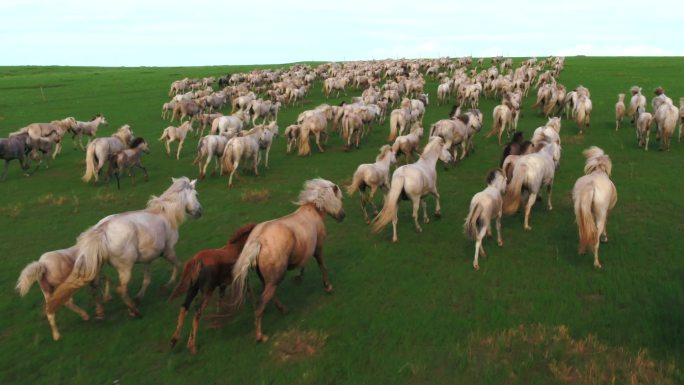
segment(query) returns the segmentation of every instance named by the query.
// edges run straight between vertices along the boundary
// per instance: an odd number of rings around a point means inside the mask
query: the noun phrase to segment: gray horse
[[[9,138],[0,138],[0,159],[4,159],[5,163],[4,171],[0,180],[4,180],[6,176],[10,161],[15,159],[19,160],[22,169],[25,175],[28,175],[27,171],[29,167],[29,162],[27,156],[30,150],[29,142],[27,133],[21,133],[23,134],[16,135]]]

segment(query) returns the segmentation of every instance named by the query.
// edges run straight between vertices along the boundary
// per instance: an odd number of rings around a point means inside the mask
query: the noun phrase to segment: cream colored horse
[[[650,112],[645,112],[641,106],[638,106],[636,112],[637,119],[636,122],[636,131],[637,139],[639,147],[643,147],[646,152],[648,149],[648,145],[650,134],[650,129],[653,122],[653,116]]]
[[[392,111],[390,115],[390,132],[388,137],[388,141],[394,141],[398,135],[404,135],[404,133],[410,125],[413,119],[410,108],[400,108]]]
[[[323,248],[326,236],[325,219],[326,213],[341,222],[345,216],[342,201],[342,194],[338,186],[328,180],[320,179],[307,180],[297,202],[299,207],[295,212],[283,217],[258,224],[252,231],[233,269],[232,293],[235,297],[232,302],[237,303],[242,302],[248,272],[250,268],[256,269],[263,284],[263,291],[255,306],[256,342],[264,342],[268,340],[268,336],[262,333],[262,318],[266,305],[273,299],[276,306],[283,314],[287,310],[275,295],[278,284],[284,279],[286,271],[297,268],[302,269],[312,256],[316,259],[323,276],[323,285],[326,292],[331,293],[333,290],[323,258]]]
[[[501,234],[501,225],[503,198],[506,188],[506,177],[502,169],[491,170],[486,179],[487,187],[482,191],[474,195],[470,203],[469,213],[465,220],[464,227],[464,231],[465,235],[476,242],[475,254],[473,262],[473,266],[475,270],[479,270],[479,255],[487,256],[481,243],[486,234],[491,234],[490,224],[492,219],[496,217],[497,243],[499,246],[503,246],[503,242]]]
[[[657,137],[660,141],[660,150],[670,150],[670,141],[675,132],[676,127],[679,116],[679,110],[670,102],[666,101],[659,104],[659,106],[655,111],[655,121],[657,125]]]
[[[68,117],[61,120],[56,120],[49,123],[33,123],[15,132],[9,134],[9,137],[24,133],[28,133],[29,137],[34,140],[45,137],[53,137],[52,133],[56,132],[57,134],[55,138],[56,145],[52,156],[53,160],[61,151],[62,145],[61,143],[62,139],[68,130],[76,128],[77,123],[74,117]]]
[[[137,263],[144,264],[143,284],[136,297],[142,298],[150,282],[150,263],[161,255],[174,267],[167,288],[174,284],[180,265],[176,257],[175,246],[178,240],[178,228],[185,220],[188,214],[197,219],[202,215],[202,208],[195,187],[196,180],[190,181],[186,176],[178,179],[172,178],[173,184],[160,196],[151,198],[144,210],[133,211],[107,216],[79,236],[76,245],[79,251],[73,270],[65,282],[58,286],[47,304],[47,312],[52,313],[70,298],[77,289],[98,278],[104,263],[108,263],[117,269],[119,277],[119,286],[116,290],[128,308],[129,315],[136,316],[140,314],[136,304],[127,294],[127,287],[131,278],[133,266]]]
[[[592,103],[591,99],[587,96],[578,96],[577,103],[575,106],[574,112],[575,120],[579,129],[579,133],[583,134],[585,129],[590,125],[591,116],[592,108]]]
[[[576,181],[572,193],[575,215],[579,230],[579,253],[583,255],[587,247],[592,247],[594,255],[594,268],[601,268],[598,255],[599,243],[599,237],[604,242],[608,241],[606,225],[609,213],[614,207],[617,201],[617,192],[615,186],[611,180],[612,161],[599,147],[593,146],[583,152],[587,160],[584,169],[585,174]]]
[[[89,145],[92,139],[96,137],[99,125],[109,125],[106,119],[103,115],[99,114],[94,117],[94,118],[87,122],[77,121],[76,123],[76,127],[70,130],[72,133],[72,138],[74,141],[74,148],[77,142],[81,150],[85,150],[83,146],[82,139],[83,135],[86,135],[88,137],[86,146]]]
[[[420,158],[417,162],[399,167],[393,172],[390,190],[386,197],[384,205],[381,211],[373,220],[371,230],[376,233],[380,232],[388,223],[392,222],[393,228],[393,242],[397,242],[398,204],[402,196],[408,197],[412,201],[414,222],[417,233],[423,231],[418,222],[418,210],[422,202],[424,223],[429,223],[424,197],[429,194],[434,195],[436,202],[435,217],[441,217],[440,198],[437,188],[436,164],[439,159],[448,164],[452,160],[452,156],[446,148],[443,140],[438,137],[431,137]]]
[[[78,255],[78,249],[75,245],[67,249],[51,251],[42,254],[38,261],[30,262],[22,271],[17,282],[16,289],[23,298],[26,295],[34,282],[38,282],[46,303],[49,301],[56,287],[66,280],[71,273],[76,259]],[[46,317],[51,328],[53,340],[58,341],[61,337],[56,322],[55,313],[46,313]],[[73,302],[73,298],[69,298],[65,303],[66,307],[79,315],[82,319],[86,321],[90,318],[87,312],[78,306]],[[103,300],[106,303],[109,299],[109,282],[105,281]],[[103,309],[100,303],[96,301],[96,315],[99,319],[103,313]],[[94,296],[98,295],[96,281],[93,281],[92,286]]]
[[[392,145],[392,150],[397,158],[400,152],[404,154],[405,158],[405,163],[408,164],[412,162],[412,154],[415,152],[420,154],[420,141],[424,132],[424,128],[416,123],[409,134],[397,137]]]
[[[227,143],[229,139],[222,135],[208,135],[201,138],[198,144],[197,155],[192,164],[199,164],[199,174],[198,178],[201,180],[205,177],[207,169],[212,159],[216,160],[214,169],[214,173],[216,172],[216,168],[220,168],[220,173],[223,174],[223,168],[219,161],[222,157]]]
[[[450,151],[453,147],[453,159],[457,160],[458,146],[460,144],[462,148],[461,160],[468,154],[468,147],[470,140],[471,129],[469,130],[470,120],[465,114],[452,119],[444,119],[439,121],[432,125],[430,132],[430,136],[440,136],[445,142],[445,148]]]
[[[328,135],[326,130],[327,126],[327,119],[323,112],[319,112],[317,113],[313,113],[304,117],[300,125],[300,134],[298,144],[298,155],[301,156],[311,155],[311,150],[309,142],[309,136],[314,135],[316,144],[320,152],[325,152],[321,145],[321,137],[326,143]]]
[[[99,173],[109,156],[126,148],[131,141],[133,133],[129,125],[124,125],[115,133],[111,137],[103,138],[97,138],[90,143],[87,148],[85,161],[86,165],[86,170],[81,179],[85,182],[89,182],[92,178],[97,182],[99,177]]]
[[[232,179],[237,170],[242,159],[248,160],[252,160],[252,164],[255,175],[258,176],[259,150],[259,136],[262,131],[257,129],[246,133],[242,136],[238,136],[231,139],[226,144],[221,161],[223,168],[223,172],[230,172],[228,183],[229,187],[232,187]]]
[[[641,93],[642,89],[637,86],[633,86],[630,91],[632,95],[630,101],[630,105],[626,115],[630,117],[632,123],[634,123],[638,117],[638,113],[637,110],[640,106],[644,112],[645,111],[647,102],[646,97]]]
[[[516,213],[522,200],[523,188],[527,189],[524,193],[529,194],[525,208],[524,229],[527,231],[532,229],[529,225],[529,217],[531,209],[536,201],[536,198],[543,186],[547,186],[547,208],[552,211],[552,189],[556,168],[559,162],[561,153],[561,148],[559,144],[547,137],[547,140],[540,142],[538,146],[538,152],[522,156],[516,161],[512,179],[509,183],[504,197],[503,210],[505,214],[512,215]]]
[[[616,131],[619,130],[621,124],[625,114],[625,106],[624,101],[625,95],[624,93],[620,93],[619,95],[618,93],[618,101],[615,106],[616,124]]]
[[[366,204],[370,204],[374,210],[374,214],[377,215],[378,211],[373,201],[374,196],[379,187],[385,192],[389,191],[390,184],[389,173],[389,169],[391,165],[396,163],[396,158],[395,153],[389,145],[383,145],[380,149],[380,153],[376,158],[375,163],[361,164],[354,173],[352,179],[352,183],[347,188],[347,192],[351,197],[357,189],[359,192],[361,206],[366,222],[370,223],[366,208]],[[367,197],[365,190],[370,186],[370,191]]]
[[[167,154],[167,156],[170,156],[171,149],[170,148],[170,143],[175,141],[179,141],[177,150],[176,155],[177,160],[179,160],[180,153],[184,142],[187,136],[188,132],[192,132],[192,121],[187,121],[178,127],[172,126],[165,128],[159,140],[164,142]]]

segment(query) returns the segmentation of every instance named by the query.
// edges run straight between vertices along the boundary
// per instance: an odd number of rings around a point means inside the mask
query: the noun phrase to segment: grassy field
[[[84,154],[65,141],[62,155],[28,178],[21,175],[16,162],[0,187],[0,254],[3,260],[0,278],[0,384],[403,384],[501,384],[610,383],[600,373],[616,367],[617,383],[626,383],[631,374],[620,365],[633,362],[648,383],[684,382],[680,368],[684,359],[684,205],[681,198],[684,145],[674,142],[670,152],[652,150],[640,152],[630,123],[618,132],[614,131],[614,105],[620,92],[627,93],[633,84],[641,85],[650,102],[652,89],[661,84],[676,102],[684,93],[684,58],[568,58],[560,80],[569,90],[581,84],[591,89],[594,110],[589,131],[581,138],[574,123],[563,121],[562,158],[554,186],[554,210],[550,212],[537,203],[531,217],[532,232],[523,232],[521,214],[503,219],[504,248],[497,247],[491,238],[485,242],[489,257],[480,260],[481,271],[472,271],[474,244],[461,234],[471,196],[483,188],[486,171],[497,166],[501,151],[494,138],[487,139],[494,99],[481,102],[486,127],[475,140],[476,152],[455,167],[438,169],[443,218],[425,226],[422,235],[414,232],[407,202],[399,205],[399,244],[391,244],[391,227],[372,235],[363,221],[357,198],[345,199],[347,218],[342,224],[329,219],[325,252],[335,294],[325,295],[317,266],[310,264],[302,285],[287,277],[277,292],[291,313],[283,317],[270,305],[264,319],[264,331],[273,337],[266,344],[255,345],[251,304],[232,317],[217,317],[209,310],[200,327],[197,355],[191,355],[182,342],[172,352],[167,343],[174,329],[180,301],[169,303],[163,286],[171,269],[163,260],[153,263],[153,282],[140,307],[143,317],[131,320],[118,296],[106,305],[107,319],[85,322],[67,309],[57,312],[63,340],[53,343],[42,310],[43,298],[37,286],[22,300],[13,289],[21,269],[46,251],[69,247],[82,231],[110,213],[143,208],[148,197],[166,190],[172,176],[196,176],[194,139],[187,142],[180,161],[167,158],[157,137],[168,124],[158,117],[170,83],[175,79],[247,71],[254,67],[139,68],[0,67],[0,136],[34,122],[73,116],[82,121],[101,111],[111,124],[98,132],[105,137],[125,123],[151,143],[151,154],[144,158],[151,180],[132,186],[126,177],[119,192],[114,184],[87,185],[81,181]],[[285,140],[278,137],[271,154],[271,167],[256,177],[249,171],[242,172],[233,189],[228,190],[226,177],[209,177],[197,185],[206,215],[181,226],[177,252],[183,262],[200,249],[220,247],[237,226],[288,214],[304,180],[319,176],[346,185],[358,164],[372,161],[387,135],[387,124],[376,127],[359,150],[344,152],[340,137],[331,137],[327,152],[306,158],[285,155]],[[610,243],[601,246],[602,271],[593,269],[591,255],[577,256],[577,234],[570,192],[585,163],[580,151],[591,145],[601,146],[613,159],[613,179],[620,197],[608,224]],[[302,108],[287,107],[278,115],[281,132],[302,111],[326,102],[318,82]],[[450,106],[436,106],[436,82],[425,86],[433,99],[424,119],[426,127],[447,116]],[[528,135],[545,121],[532,110],[532,91],[518,127]],[[271,197],[265,202],[244,201],[244,193],[267,189]],[[94,308],[86,289],[74,298],[92,314]],[[308,343],[313,356],[286,354]],[[142,278],[138,267],[129,292],[135,293]],[[348,96],[329,100],[335,103],[361,93],[351,89]],[[434,212],[434,199],[428,198],[429,212]],[[112,267],[104,268],[114,278]]]

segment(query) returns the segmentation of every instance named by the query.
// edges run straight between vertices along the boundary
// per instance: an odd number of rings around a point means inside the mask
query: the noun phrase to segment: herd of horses
[[[345,218],[342,189],[331,181],[318,178],[305,182],[296,202],[298,208],[288,215],[258,224],[246,224],[236,230],[223,248],[200,251],[186,262],[171,297],[185,296],[170,343],[172,347],[179,341],[183,321],[200,291],[203,297],[195,313],[187,346],[194,354],[199,320],[217,288],[221,303],[230,285],[230,305],[240,306],[247,291],[255,302],[256,340],[262,343],[269,338],[262,330],[262,317],[267,304],[272,301],[280,312],[288,311],[275,294],[288,269],[302,269],[311,257],[315,258],[321,271],[324,291],[333,292],[323,255],[326,234],[325,219],[328,215],[341,222]],[[150,283],[150,263],[162,255],[173,267],[167,287],[174,284],[181,267],[175,253],[179,227],[188,217],[199,218],[203,211],[196,189],[197,179],[177,178],[160,196],[151,198],[144,209],[107,216],[78,236],[76,244],[67,249],[48,252],[24,268],[17,283],[17,289],[23,297],[37,281],[45,298],[45,312],[55,341],[61,337],[55,322],[55,313],[63,304],[87,321],[89,314],[72,302],[72,295],[87,284],[92,290],[97,319],[104,317],[104,303],[109,300],[109,279],[101,272],[106,263],[117,269],[119,282],[116,291],[126,305],[130,316],[140,316],[137,303],[127,291],[134,264],[144,264],[143,284],[135,298],[141,299]],[[394,134],[393,143],[381,146],[375,162],[359,165],[346,189],[349,196],[359,192],[362,213],[372,232],[378,233],[391,222],[393,229],[392,241],[397,242],[398,209],[401,200],[411,200],[415,231],[422,232],[418,214],[422,205],[424,223],[429,223],[425,197],[433,195],[436,203],[434,216],[441,216],[436,167],[439,160],[447,164],[457,159],[456,145],[462,145],[461,160],[472,150],[474,134],[482,127],[482,114],[476,107],[463,114],[455,108],[448,119],[434,123],[424,149],[418,148],[423,132],[422,121],[408,103],[401,106],[409,123]],[[473,196],[463,227],[464,234],[475,242],[474,269],[479,270],[479,257],[485,255],[483,241],[491,233],[491,221],[495,221],[498,245],[503,246],[501,220],[503,215],[514,215],[522,205],[524,214],[523,229],[529,232],[531,209],[546,186],[547,210],[552,210],[552,187],[561,156],[561,118],[549,116],[549,122],[535,130],[529,141],[525,141],[521,132],[509,129],[510,142],[505,146],[498,166],[487,173],[485,189]],[[598,255],[599,243],[607,240],[607,218],[617,201],[617,191],[611,179],[612,162],[602,149],[592,146],[584,152],[586,163],[583,176],[576,181],[572,194],[578,229],[580,254],[591,249],[596,269],[601,267]],[[266,141],[269,149],[277,131],[275,121],[242,131],[242,122],[234,135],[221,127],[232,120],[216,116],[210,134],[200,138],[194,163],[199,165],[199,179],[203,178],[212,159],[219,155],[226,172],[230,172],[229,185],[242,157],[252,158],[254,172],[258,174],[259,152]],[[136,167],[147,173],[140,160],[149,147],[143,138],[135,138],[129,126],[125,125],[109,137],[89,139],[86,149],[86,170],[83,181],[97,180],[106,160],[110,161],[109,176]],[[100,114],[84,126],[72,118],[45,124],[32,124],[0,142],[0,154],[12,154],[25,165],[23,157],[41,146],[34,142],[72,131],[80,144],[82,135],[92,135],[107,119]],[[322,132],[338,111],[329,106],[299,117],[297,124],[299,146],[317,132]],[[193,129],[191,120],[178,127],[167,127],[161,136],[170,157],[169,142],[178,141],[177,160],[183,141]],[[250,270],[255,270],[264,289],[256,299],[248,280]],[[512,116],[519,108],[507,93],[503,99]],[[379,189],[385,193],[382,208],[378,210],[374,198]],[[578,114],[582,114],[582,96],[570,100]],[[400,153],[406,154],[406,163],[390,172]],[[327,82],[330,92],[344,90],[344,84]],[[540,103],[559,103],[559,96]],[[414,163],[410,157],[415,151],[420,155]],[[318,129],[315,122],[322,119],[323,130]],[[587,124],[582,120],[577,126],[583,131]],[[640,109],[634,112],[637,127]],[[374,216],[368,216],[368,206],[373,209]],[[21,143],[15,150],[9,142]],[[53,157],[59,154],[58,140]]]

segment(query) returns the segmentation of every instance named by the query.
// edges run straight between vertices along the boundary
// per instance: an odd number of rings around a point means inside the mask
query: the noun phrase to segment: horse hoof
[[[474,264],[473,267],[475,271],[479,271],[480,267],[479,268],[479,264]]]
[[[524,231],[528,231],[532,230],[532,227],[528,226],[525,226],[524,229]]]
[[[171,337],[170,344],[170,348],[174,348],[178,340],[178,338],[174,337],[172,339]]]
[[[441,218],[442,214],[441,216],[441,211],[436,211],[434,215],[435,215],[435,218]]]
[[[61,335],[58,333],[54,334],[53,335],[53,340],[55,341],[59,341],[61,339]]]
[[[597,269],[601,269],[602,267],[602,265],[600,263],[596,262],[595,261],[594,266]]]
[[[264,343],[268,341],[269,337],[266,335],[262,334],[256,338],[256,342],[259,343]]]
[[[499,247],[503,246],[504,242],[503,244],[503,241],[499,241],[497,242],[498,246],[501,246]]]
[[[82,320],[87,321],[89,321],[90,317],[88,314],[84,314],[81,316]]]
[[[324,287],[324,290],[329,294],[334,292],[333,285],[329,284]]]
[[[128,315],[134,318],[139,318],[141,315],[138,309],[129,309],[128,313],[130,314]]]

